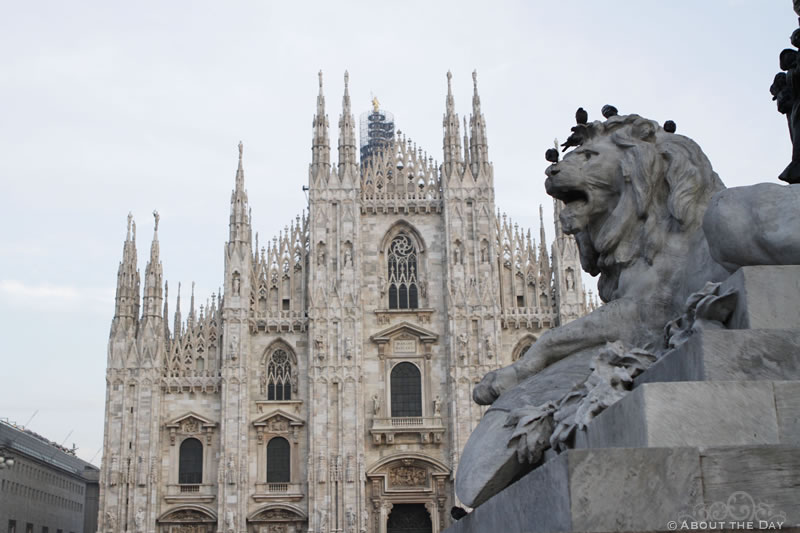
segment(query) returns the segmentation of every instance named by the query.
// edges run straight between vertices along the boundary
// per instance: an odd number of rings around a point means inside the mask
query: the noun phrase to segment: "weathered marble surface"
[[[702,521],[714,516],[721,521],[781,520],[783,530],[800,523],[800,506],[797,502],[800,483],[800,448],[777,445],[753,446],[594,449],[590,450],[570,450],[553,458],[544,465],[507,488],[447,529],[444,533],[479,533],[494,532],[513,533],[601,531],[667,531],[671,520]]]
[[[448,533],[482,533],[494,531],[509,533],[563,531],[661,530],[685,509],[694,507],[702,503],[700,460],[698,450],[693,448],[659,449],[637,449],[570,450],[557,456],[535,471],[521,479],[447,529]]]
[[[755,185],[731,188],[719,192],[712,197],[704,217],[703,228],[708,238],[710,252],[713,258],[731,272],[742,266],[753,265],[800,265],[800,185],[780,185],[772,183],[761,183]]]
[[[736,513],[741,516],[749,511],[754,512],[760,508],[758,519],[770,520],[767,505],[774,516],[784,517],[785,525],[800,525],[800,452],[800,448],[783,446],[747,446],[735,447],[709,448],[701,452],[701,465],[703,481],[703,499],[707,508],[718,502],[727,502],[736,491],[743,491],[747,496],[739,497]]]
[[[694,333],[687,342],[674,351],[665,355],[634,380],[636,384],[681,381],[731,381],[800,379],[800,330],[708,330]]]
[[[581,448],[713,446],[734,445],[780,444],[775,392],[771,381],[744,381],[739,382],[681,382],[644,384],[602,413],[583,431],[576,432],[575,446]]]
[[[721,285],[723,290],[734,289],[738,294],[739,302],[728,324],[731,329],[800,329],[800,265],[787,265],[783,266],[753,266],[740,268]],[[795,230],[800,234],[800,226]]]

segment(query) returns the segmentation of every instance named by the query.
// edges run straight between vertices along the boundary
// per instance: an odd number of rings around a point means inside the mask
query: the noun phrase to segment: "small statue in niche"
[[[462,333],[458,335],[458,348],[459,354],[466,355],[467,349],[468,339],[466,333]]]
[[[232,456],[228,456],[225,468],[225,478],[228,485],[234,485],[236,481],[235,478],[235,466],[234,459]]]
[[[326,256],[324,246],[324,244],[320,244],[317,253],[317,265],[320,266],[325,266],[325,262]]]
[[[484,340],[487,358],[491,359],[494,355],[493,350],[493,346],[491,338],[488,334]]]
[[[349,360],[350,359],[352,358],[352,338],[348,337],[344,339],[344,354],[345,358]]]
[[[483,263],[488,262],[488,245],[484,243],[481,247],[480,254],[482,264]]]
[[[225,525],[228,533],[235,531],[236,527],[235,526],[235,517],[233,512],[231,509],[227,509],[225,513]]]
[[[367,533],[369,520],[369,512],[368,512],[365,507],[361,512],[361,518],[360,533]]]
[[[385,276],[381,275],[379,277],[379,281],[378,286],[381,297],[383,297],[386,293],[388,289],[388,284],[386,280]]]
[[[454,248],[453,254],[454,260],[454,264],[461,264],[461,254],[460,247],[459,243],[455,243]]]
[[[566,275],[566,286],[567,290],[573,290],[575,287],[575,283],[574,274],[572,270],[568,268]]]
[[[315,349],[317,357],[322,361],[325,357],[324,349],[325,351],[325,345],[324,336],[320,334],[315,337]]]
[[[352,266],[352,252],[349,245],[345,245],[344,253],[343,262],[344,267],[351,266]]]
[[[233,294],[239,296],[240,294],[240,276],[238,272],[233,273],[232,286]]]
[[[137,511],[135,515],[135,519],[134,520],[137,533],[141,533],[144,531],[144,527],[145,513],[144,509],[140,507]]]
[[[437,395],[434,400],[433,403],[434,414],[436,415],[440,415],[441,413],[441,406],[442,402],[440,397],[441,396]]]
[[[373,406],[373,414],[377,416],[380,412],[380,410],[381,404],[379,396],[375,393],[372,398]]]
[[[235,334],[233,334],[229,343],[228,350],[228,355],[227,353],[229,359],[235,361],[237,358],[237,351],[239,343],[238,340],[238,336]]]
[[[114,533],[116,529],[116,518],[111,511],[107,511],[105,515],[105,520],[108,531]]]

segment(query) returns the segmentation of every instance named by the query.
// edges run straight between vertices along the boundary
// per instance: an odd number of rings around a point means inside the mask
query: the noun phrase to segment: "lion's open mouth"
[[[561,201],[565,204],[568,205],[575,202],[588,202],[589,198],[585,191],[578,189],[555,189],[550,191],[550,195]]]

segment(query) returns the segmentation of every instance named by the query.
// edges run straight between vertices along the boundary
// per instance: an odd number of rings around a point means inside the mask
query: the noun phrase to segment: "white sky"
[[[245,142],[245,174],[255,227],[264,243],[303,210],[318,73],[322,68],[334,147],[341,104],[343,70],[348,69],[355,115],[368,109],[373,92],[396,117],[397,126],[440,161],[447,70],[452,69],[457,111],[462,117],[471,110],[472,70],[476,68],[495,176],[497,206],[538,236],[538,204],[545,204],[547,239],[552,239],[551,202],[543,190],[544,150],[568,135],[578,105],[598,119],[605,103],[661,121],[673,119],[681,133],[698,140],[727,186],[773,181],[788,162],[791,150],[785,118],[776,113],[768,89],[797,20],[788,1],[703,0],[574,2],[204,2],[187,0],[167,2],[0,2],[0,332],[0,416],[23,423],[38,409],[29,427],[55,441],[77,444],[79,457],[100,462],[107,342],[127,212],[132,211],[137,220],[140,267],[143,271],[152,234],[152,209],[159,209],[161,254],[173,309],[178,280],[186,303],[191,280],[197,281],[198,304],[221,284],[230,195],[236,167],[238,140]]]

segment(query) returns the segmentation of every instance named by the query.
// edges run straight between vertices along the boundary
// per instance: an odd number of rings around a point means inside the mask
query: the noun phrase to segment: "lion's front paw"
[[[508,390],[517,384],[516,374],[513,368],[507,367],[490,372],[484,376],[480,383],[477,384],[473,390],[473,400],[480,405],[490,405],[504,392]]]

